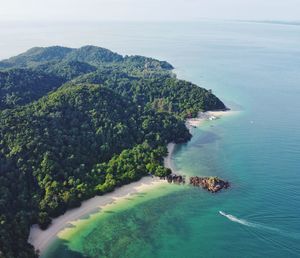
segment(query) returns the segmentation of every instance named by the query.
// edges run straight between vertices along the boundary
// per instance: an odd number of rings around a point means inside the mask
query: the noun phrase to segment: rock
[[[206,189],[211,192],[214,193],[215,193],[223,189],[223,188],[227,189],[229,186],[229,182],[227,181],[225,181],[217,177],[200,177],[194,176],[196,177],[191,177],[190,180],[189,179],[191,185],[196,186],[200,186],[204,189]]]
[[[220,190],[229,188],[229,186],[230,186],[228,181],[225,181],[217,177],[201,177],[195,176],[189,178],[189,184],[196,187],[201,187],[206,190],[213,193],[219,192]],[[185,176],[173,174],[172,174],[168,176],[160,179],[165,179],[169,182],[167,183],[181,184],[185,184]]]

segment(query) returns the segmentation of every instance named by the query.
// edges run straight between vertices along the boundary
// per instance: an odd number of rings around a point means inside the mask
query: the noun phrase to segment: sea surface
[[[106,47],[123,54],[139,54],[166,60],[173,64],[179,77],[193,82],[211,90],[234,110],[238,110],[236,114],[203,124],[200,128],[193,129],[193,138],[189,143],[177,146],[173,158],[174,165],[184,175],[215,175],[230,181],[232,185],[230,189],[216,194],[212,194],[199,189],[185,186],[173,191],[162,190],[162,194],[146,193],[131,198],[120,206],[117,205],[97,219],[86,219],[86,226],[75,231],[63,240],[57,240],[43,257],[173,257],[226,257],[230,258],[255,257],[300,257],[300,26],[274,24],[209,21],[204,20],[196,23],[128,23],[28,24],[0,24],[0,58],[5,58],[34,46],[62,45],[74,47],[90,44]]]

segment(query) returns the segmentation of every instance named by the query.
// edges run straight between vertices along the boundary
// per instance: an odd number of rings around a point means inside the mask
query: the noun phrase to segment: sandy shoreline
[[[210,121],[222,118],[224,116],[232,115],[234,113],[238,111],[226,110],[228,111],[215,111],[201,112],[199,113],[197,118],[195,118],[187,119],[186,124],[186,125],[188,128],[195,127],[199,127],[202,123],[206,121]]]
[[[168,153],[167,157],[164,158],[164,165],[166,168],[170,168],[174,173],[174,168],[172,162],[172,155],[174,151],[175,147],[176,144],[174,143],[170,143],[167,145]]]
[[[39,250],[40,254],[44,252],[60,232],[67,227],[76,223],[77,221],[91,213],[96,212],[102,209],[107,205],[117,202],[119,200],[125,199],[134,194],[151,190],[163,184],[166,184],[166,181],[150,177],[143,177],[140,181],[131,183],[118,188],[114,191],[101,196],[97,196],[82,202],[81,206],[77,208],[69,210],[62,215],[52,220],[52,223],[47,230],[41,230],[37,225],[33,225],[31,228],[28,242],[34,246],[35,250]],[[229,115],[233,111],[209,111],[211,112],[199,113],[199,118],[187,119],[186,124],[189,129],[200,126],[204,121],[215,120],[225,115]],[[172,157],[175,147],[175,143],[168,143],[168,156],[164,160],[164,166],[171,169],[176,173],[173,163]]]
[[[217,111],[199,112],[198,117],[189,119],[186,120],[186,127],[190,130],[193,128],[201,126],[204,122],[209,121],[211,121],[222,118],[224,116],[228,116],[238,111],[227,110],[225,111]],[[175,174],[180,172],[175,170],[176,169],[173,163],[172,155],[174,151],[176,144],[174,143],[169,143],[167,147],[168,151],[168,155],[164,160],[164,166],[171,169]]]
[[[29,237],[28,242],[34,246],[35,250],[39,250],[40,254],[42,254],[52,242],[60,231],[69,226],[72,225],[78,220],[89,214],[100,210],[107,205],[129,197],[134,194],[150,190],[156,187],[166,183],[166,181],[155,178],[149,177],[143,177],[140,181],[131,183],[123,186],[110,193],[108,193],[102,196],[97,196],[85,201],[83,201],[80,207],[69,210],[62,215],[52,220],[52,223],[47,230],[41,230],[38,225],[33,225],[31,228]]]

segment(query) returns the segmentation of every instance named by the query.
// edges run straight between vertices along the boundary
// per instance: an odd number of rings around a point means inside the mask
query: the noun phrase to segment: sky
[[[0,21],[102,21],[185,21],[207,19],[251,20],[269,20],[300,21],[300,0],[0,0]]]

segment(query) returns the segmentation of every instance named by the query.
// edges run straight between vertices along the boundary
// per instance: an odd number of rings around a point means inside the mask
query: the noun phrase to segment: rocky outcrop
[[[184,184],[185,184],[185,176],[178,175],[174,174],[172,174],[166,177],[166,178],[168,182],[169,183]]]
[[[223,188],[226,189],[230,186],[228,181],[225,181],[217,177],[200,177],[196,176],[194,177],[190,177],[189,184],[195,186],[201,186],[202,188],[207,190],[213,193],[215,193],[223,189]]]
[[[215,193],[223,189],[227,189],[230,185],[228,181],[225,181],[217,177],[202,177],[194,176],[189,178],[189,184],[192,186],[201,187],[206,190],[210,192]],[[181,175],[172,174],[165,177],[160,177],[160,179],[169,181],[168,182],[168,183],[181,184],[185,184],[186,180],[186,177]]]

